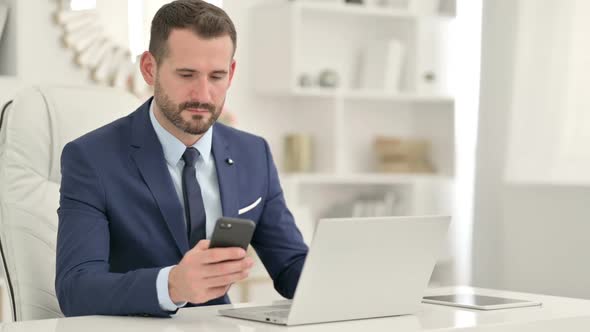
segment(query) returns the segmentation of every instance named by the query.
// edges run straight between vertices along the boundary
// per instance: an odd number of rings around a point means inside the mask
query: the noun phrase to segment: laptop
[[[406,217],[351,218],[323,219],[319,221],[293,300],[290,304],[267,306],[227,309],[219,310],[220,315],[283,325],[295,325],[383,317],[411,314],[420,311],[422,297],[431,275],[438,255],[443,248],[450,220],[449,216],[413,216]]]

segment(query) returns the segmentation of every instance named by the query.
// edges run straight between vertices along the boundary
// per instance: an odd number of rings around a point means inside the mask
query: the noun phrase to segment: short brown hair
[[[203,38],[212,38],[229,35],[232,41],[235,55],[237,43],[237,35],[235,27],[231,19],[224,10],[216,6],[201,0],[176,0],[161,7],[155,15],[152,21],[149,48],[150,53],[154,56],[158,64],[167,56],[168,50],[167,41],[172,29],[179,28],[190,28],[194,33]]]

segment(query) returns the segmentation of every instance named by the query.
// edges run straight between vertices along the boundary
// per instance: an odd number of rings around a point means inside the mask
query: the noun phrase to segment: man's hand
[[[188,302],[198,304],[223,296],[228,291],[231,284],[244,279],[248,276],[253,263],[252,258],[246,256],[246,252],[241,248],[217,248],[209,249],[210,240],[201,240],[194,248],[187,252],[178,265],[172,268],[169,275],[168,288],[171,300],[175,303]]]

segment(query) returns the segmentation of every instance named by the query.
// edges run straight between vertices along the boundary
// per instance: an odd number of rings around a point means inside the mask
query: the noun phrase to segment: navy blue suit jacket
[[[167,317],[170,313],[161,309],[157,298],[156,278],[160,268],[177,264],[189,249],[181,205],[169,174],[161,145],[149,119],[150,99],[137,110],[131,114],[68,143],[64,148],[61,159],[62,183],[61,181],[55,284],[60,307],[66,316],[99,314],[108,315],[144,314]],[[275,166],[267,142],[261,138],[218,124],[214,124],[212,148],[218,177],[223,216],[238,217],[238,210],[262,197],[261,203],[240,217],[255,220],[256,229],[251,243],[274,281],[275,289],[284,297],[292,299],[308,249],[285,203]],[[219,304],[230,303],[227,295],[205,304]],[[234,160],[233,166],[226,162],[227,157]]]

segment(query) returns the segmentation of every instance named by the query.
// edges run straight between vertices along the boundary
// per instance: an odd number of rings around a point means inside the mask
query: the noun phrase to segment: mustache
[[[179,105],[179,110],[184,110],[189,108],[200,109],[204,109],[212,113],[215,111],[215,107],[213,104],[207,103],[203,103],[195,101],[191,101],[193,102],[185,102]]]

